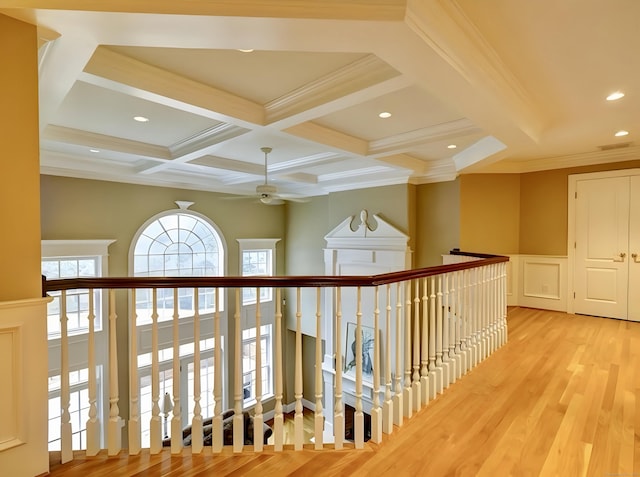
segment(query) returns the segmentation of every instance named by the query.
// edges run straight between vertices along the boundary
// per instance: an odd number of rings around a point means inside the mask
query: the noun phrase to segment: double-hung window
[[[260,343],[261,394],[263,398],[273,396],[273,359],[274,295],[271,287],[260,287],[259,296],[261,323],[259,332],[255,323],[258,303],[258,288],[247,288],[242,289],[242,310],[243,320],[242,343],[243,396],[245,407],[254,404],[256,400],[257,361],[258,339]],[[279,239],[238,239],[240,247],[240,264],[242,276],[273,276],[275,271],[275,260],[276,244]]]

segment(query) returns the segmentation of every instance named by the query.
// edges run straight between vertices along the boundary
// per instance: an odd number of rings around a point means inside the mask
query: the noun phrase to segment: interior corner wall
[[[416,227],[415,266],[419,268],[433,266],[442,264],[442,255],[459,246],[460,236],[460,179],[454,181],[425,184],[416,187]]]
[[[503,254],[519,254],[520,220],[520,174],[469,174],[460,177],[460,248],[465,251],[473,252]]]
[[[2,139],[2,159],[0,163],[0,205],[3,232],[0,236],[0,261],[3,271],[0,275],[0,301],[9,301],[41,297],[40,230],[39,135],[38,84],[38,40],[36,27],[0,14],[0,62],[2,66],[0,77],[0,103],[2,107],[0,114],[0,132]]]

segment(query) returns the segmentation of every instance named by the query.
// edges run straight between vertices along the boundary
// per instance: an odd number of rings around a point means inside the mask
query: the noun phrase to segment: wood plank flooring
[[[50,475],[56,477],[93,476],[241,476],[415,476],[627,476],[640,475],[640,323],[589,317],[515,307],[508,312],[509,342],[388,436],[378,445],[368,442],[363,450],[315,451],[310,445],[299,451],[234,454],[226,447],[221,455],[205,454],[193,457],[187,449],[180,456],[171,456],[168,451],[152,456],[144,451],[140,456],[108,458],[104,454],[91,458],[79,457],[76,461],[63,465],[52,462]]]

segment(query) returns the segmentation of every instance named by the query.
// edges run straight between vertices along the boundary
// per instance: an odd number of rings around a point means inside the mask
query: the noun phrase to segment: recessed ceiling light
[[[381,118],[385,119],[391,117],[392,115],[391,113],[384,111],[386,112],[382,112],[377,115]]]
[[[450,149],[455,149],[457,146],[455,144],[451,144],[446,147]]]
[[[149,120],[149,118],[142,116],[135,116],[133,119],[138,122],[148,122]]]
[[[101,151],[97,149],[90,149],[88,150],[92,153],[98,153]]]
[[[249,53],[254,51],[254,49],[238,49],[238,51],[245,53]]]
[[[626,95],[624,93],[620,91],[617,91],[610,94],[606,97],[606,100],[610,101],[614,101],[620,99]]]
[[[615,134],[616,137],[620,137],[625,136],[629,134],[629,132],[625,130],[619,130],[621,131],[617,131]]]

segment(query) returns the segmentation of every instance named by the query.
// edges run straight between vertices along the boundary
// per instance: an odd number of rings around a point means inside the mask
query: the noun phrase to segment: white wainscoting
[[[507,265],[507,305],[512,306],[519,306],[566,312],[568,304],[568,297],[567,274],[568,260],[566,256],[537,255],[509,255],[510,261]],[[453,263],[470,260],[469,258],[450,255],[443,255],[443,264]]]

